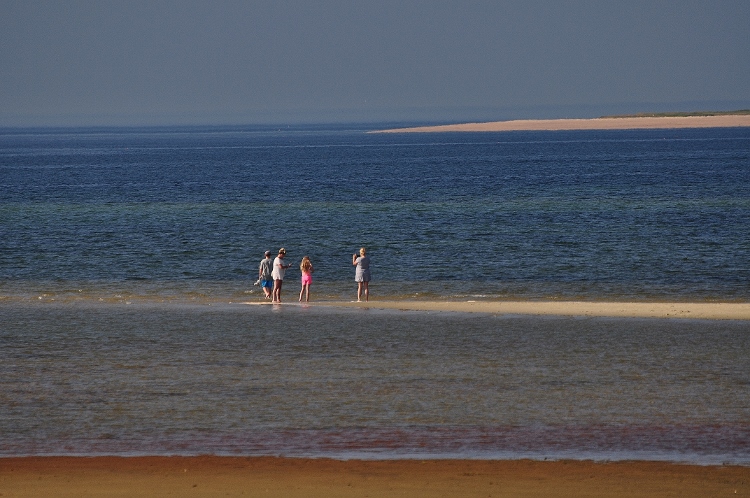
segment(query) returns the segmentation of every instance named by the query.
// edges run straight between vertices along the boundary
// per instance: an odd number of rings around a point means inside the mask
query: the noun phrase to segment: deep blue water
[[[372,298],[749,301],[750,293],[750,129],[485,133],[404,135],[367,134],[364,128],[303,127],[294,129],[222,128],[47,130],[0,130],[0,456],[67,454],[219,454],[391,458],[520,458],[631,459],[750,465],[750,325],[748,321],[531,317],[316,307],[316,301],[355,297],[351,253],[365,245],[373,263]],[[315,266],[311,306],[248,306],[237,302],[264,301],[253,283],[263,251],[283,246],[295,267],[288,271],[287,297],[298,291],[298,260],[308,254]]]
[[[750,129],[410,134],[366,134],[362,128],[307,127],[294,129],[216,128],[3,131],[0,135],[0,294],[31,296],[43,291],[61,297],[75,291],[92,296],[201,294],[225,299],[250,291],[263,251],[285,247],[293,264],[308,254],[315,265],[317,294],[336,298],[352,289],[351,253],[367,245],[373,260],[373,295],[457,297],[701,300],[748,300],[750,287]]]

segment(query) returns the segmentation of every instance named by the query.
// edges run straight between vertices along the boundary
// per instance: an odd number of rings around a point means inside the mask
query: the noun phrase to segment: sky
[[[91,0],[0,0],[0,126],[36,126],[349,123],[387,122],[438,123],[533,118],[590,117],[621,113],[737,109],[750,108],[750,3],[746,0],[626,0],[622,1],[484,0],[261,0]]]

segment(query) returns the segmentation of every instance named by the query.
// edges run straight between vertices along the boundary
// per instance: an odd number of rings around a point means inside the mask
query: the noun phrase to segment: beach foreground
[[[741,127],[750,126],[750,115],[737,115],[638,117],[626,117],[579,119],[519,120],[442,125],[381,130],[375,133],[435,132],[487,132],[510,131],[555,131],[578,130],[612,130],[647,129],[704,128]]]
[[[750,492],[750,468],[730,466],[697,466],[652,462],[597,463],[588,461],[568,461],[546,462],[522,460],[511,461],[457,460],[342,461],[323,459],[302,459],[199,456],[195,457],[37,457],[0,459],[0,494],[4,497],[174,496],[353,497],[406,496],[410,497],[531,496],[663,497],[748,496]]]
[[[500,314],[522,315],[622,317],[639,318],[679,318],[725,320],[750,320],[750,303],[677,303],[655,302],[594,302],[572,301],[464,301],[374,300],[368,303],[348,302],[321,302],[315,304],[340,307],[366,307],[376,309],[394,309],[416,311],[470,312]]]

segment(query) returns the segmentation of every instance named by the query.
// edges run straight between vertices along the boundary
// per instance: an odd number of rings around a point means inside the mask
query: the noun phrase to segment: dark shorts
[[[274,282],[271,278],[270,280],[261,280],[261,285],[262,287],[273,288]]]

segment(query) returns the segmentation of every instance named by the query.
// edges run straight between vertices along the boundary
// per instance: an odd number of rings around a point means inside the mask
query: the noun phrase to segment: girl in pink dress
[[[312,282],[312,278],[313,266],[308,256],[304,256],[301,262],[300,266],[301,274],[301,284],[302,286],[299,297],[299,300],[301,303],[303,294],[304,293],[306,297],[305,301],[309,301],[309,289]]]

